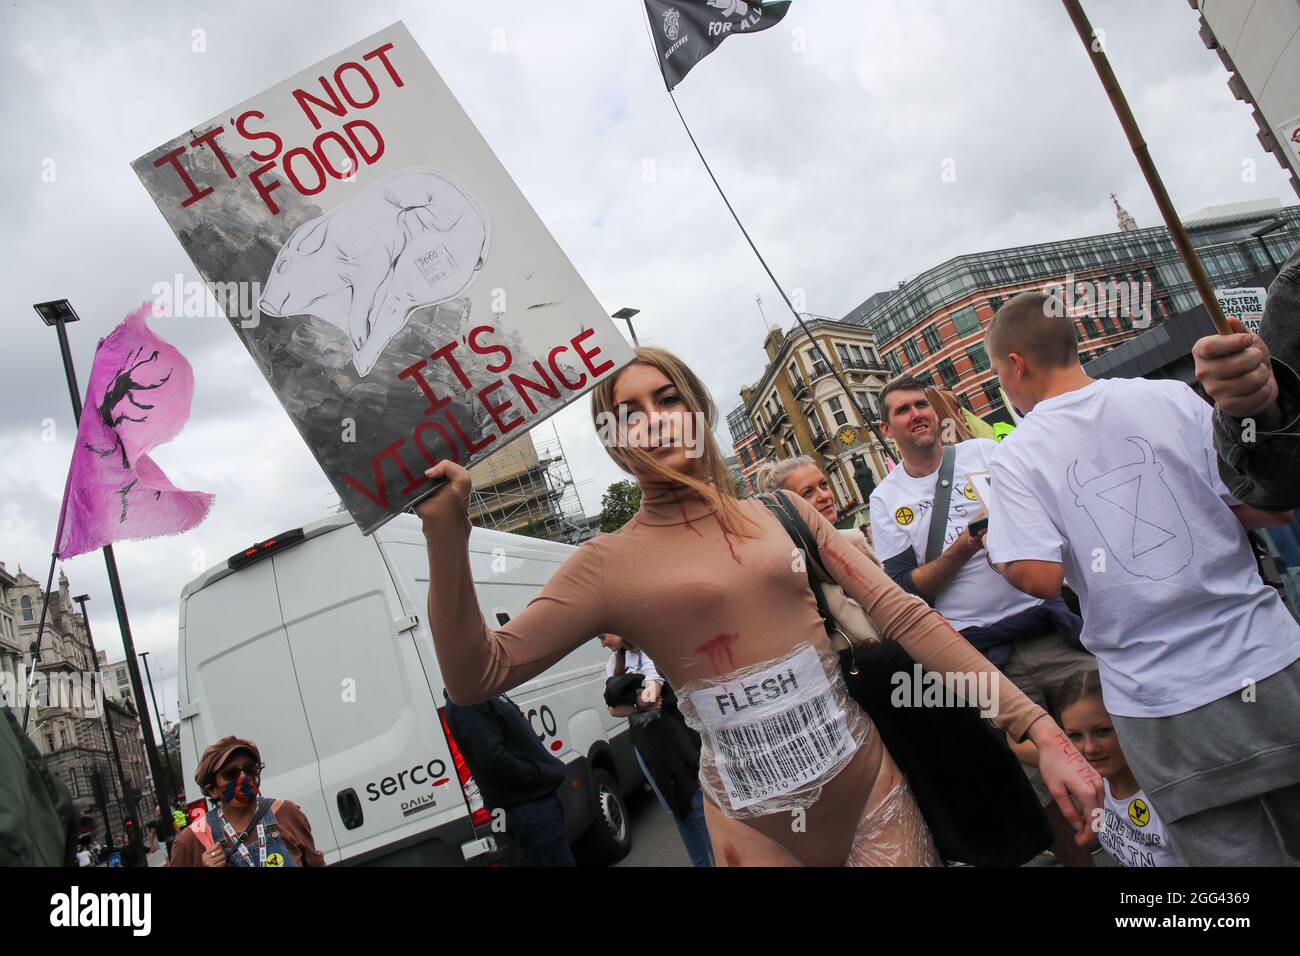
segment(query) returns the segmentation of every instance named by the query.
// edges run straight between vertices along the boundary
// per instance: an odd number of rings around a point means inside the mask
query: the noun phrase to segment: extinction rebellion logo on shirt
[[[895,512],[894,517],[898,524],[902,526],[908,526],[912,524],[915,519],[915,514],[912,509],[906,506],[901,506]]]
[[[1142,799],[1133,799],[1128,806],[1128,816],[1131,822],[1139,828],[1146,827],[1150,820],[1150,812],[1149,808]]]

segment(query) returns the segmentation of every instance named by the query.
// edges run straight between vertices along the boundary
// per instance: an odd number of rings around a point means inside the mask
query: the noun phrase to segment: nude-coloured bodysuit
[[[798,645],[827,646],[826,633],[804,571],[792,558],[792,541],[760,500],[741,500],[740,507],[758,526],[752,538],[726,532],[705,501],[684,486],[642,481],[642,505],[635,518],[617,532],[590,539],[562,565],[524,611],[501,628],[487,628],[475,597],[466,547],[441,545],[468,538],[468,516],[453,499],[425,521],[431,533],[430,623],[446,689],[461,704],[483,700],[529,680],[599,633],[616,633],[646,651],[674,687],[787,657]],[[790,812],[737,820],[706,799],[706,817],[719,865],[766,865],[923,864],[936,862],[928,838],[914,838],[922,819],[873,726],[859,751],[824,787],[799,827],[792,827]],[[898,588],[879,567],[803,499],[788,495],[814,533],[828,572],[865,609],[885,639],[895,639],[929,671],[998,673],[994,667],[924,602]],[[998,726],[1019,741],[1044,712],[999,674]]]

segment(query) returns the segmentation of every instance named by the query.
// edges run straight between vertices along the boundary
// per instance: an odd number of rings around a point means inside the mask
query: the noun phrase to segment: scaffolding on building
[[[576,544],[590,534],[589,526],[554,423],[546,422],[471,468],[473,483],[470,505],[470,519],[477,526]]]

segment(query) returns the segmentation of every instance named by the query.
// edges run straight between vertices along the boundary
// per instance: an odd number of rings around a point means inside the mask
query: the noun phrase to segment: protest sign
[[[632,359],[631,349],[403,25],[398,23],[224,112],[138,158],[133,166],[357,524],[368,534],[431,490],[422,470],[445,457],[470,466],[520,436]]]
[[[1221,310],[1225,316],[1238,318],[1249,331],[1258,333],[1262,322],[1266,292],[1263,287],[1240,287],[1214,290]]]

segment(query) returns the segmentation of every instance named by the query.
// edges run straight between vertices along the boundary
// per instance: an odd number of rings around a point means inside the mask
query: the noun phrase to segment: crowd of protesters
[[[1001,444],[979,439],[946,444],[922,383],[904,376],[888,384],[882,396],[882,426],[904,459],[871,495],[871,537],[882,567],[836,535],[834,498],[813,461],[795,458],[772,469],[766,483],[791,498],[825,562],[825,575],[887,640],[896,640],[928,670],[999,669],[1001,708],[993,718],[1024,763],[1052,827],[1054,852],[1064,863],[1090,865],[1086,850],[1098,843],[1122,865],[1295,863],[1300,849],[1300,625],[1258,572],[1247,532],[1290,523],[1297,500],[1297,256],[1273,284],[1262,337],[1236,324],[1233,335],[1204,338],[1195,349],[1198,377],[1213,406],[1180,381],[1091,380],[1079,364],[1073,320],[1041,294],[1020,294],[997,311],[985,345],[1005,390],[1024,420]],[[496,631],[484,625],[462,555],[444,544],[467,531],[468,474],[450,462],[428,471],[449,485],[419,508],[429,539],[435,640],[451,694],[471,700],[515,685],[595,632],[616,633],[640,654],[651,654],[679,693],[685,718],[701,738],[700,781],[714,857],[726,864],[933,863],[937,850],[924,831],[929,821],[885,747],[852,727],[861,710],[831,721],[824,714],[856,705],[838,683],[834,656],[820,656],[813,599],[800,579],[778,582],[789,540],[751,504],[728,496],[711,446],[687,462],[672,442],[674,416],[715,410],[693,372],[662,350],[638,349],[637,361],[596,389],[592,414],[623,407],[659,420],[665,439],[643,451],[635,440],[608,451],[642,485],[642,508],[622,531],[590,543],[566,563],[528,612]],[[735,720],[735,686],[770,687],[773,675],[794,674],[808,652],[821,718],[795,717],[779,739],[763,724]],[[774,783],[735,782],[792,742],[817,739],[843,755]],[[988,473],[991,505],[985,508],[967,475]],[[801,811],[817,821],[797,833],[787,821]],[[721,702],[722,715],[707,712],[709,695]]]
[[[1206,400],[1184,382],[1089,378],[1080,365],[1073,321],[1044,294],[1022,292],[999,308],[985,338],[989,360],[1022,421],[1003,441],[948,441],[923,383],[904,374],[884,387],[881,425],[903,459],[870,495],[871,529],[838,529],[834,494],[814,461],[798,457],[769,468],[763,500],[735,500],[710,432],[687,455],[679,423],[686,414],[717,415],[699,377],[668,352],[648,348],[593,392],[593,416],[623,408],[659,425],[660,441],[627,436],[608,451],[642,486],[642,507],[624,529],[589,542],[566,562],[522,615],[492,630],[479,610],[467,559],[469,473],[445,461],[426,472],[446,485],[417,508],[429,541],[431,626],[448,693],[448,721],[491,808],[502,810],[526,864],[572,865],[558,798],[564,766],[543,748],[505,692],[596,635],[611,654],[606,672],[609,712],[630,718],[638,763],[696,865],[923,865],[949,858],[936,806],[900,768],[845,679],[866,656],[833,647],[836,632],[865,632],[864,645],[895,641],[924,669],[996,678],[999,706],[988,716],[1021,762],[1051,829],[1051,849],[1064,864],[1090,866],[1097,846],[1121,865],[1294,865],[1300,861],[1300,625],[1258,570],[1247,532],[1293,523],[1300,487],[1300,260],[1297,250],[1271,287],[1260,335],[1233,321],[1233,334],[1207,336],[1192,351]],[[253,741],[227,736],[205,750],[194,777],[213,807],[176,837],[169,866],[322,866],[301,808],[260,794],[261,756]],[[9,718],[0,747],[12,800],[0,801],[0,863],[88,864],[69,831],[70,802]],[[969,476],[989,475],[988,503]],[[4,807],[27,807],[21,821]]]

